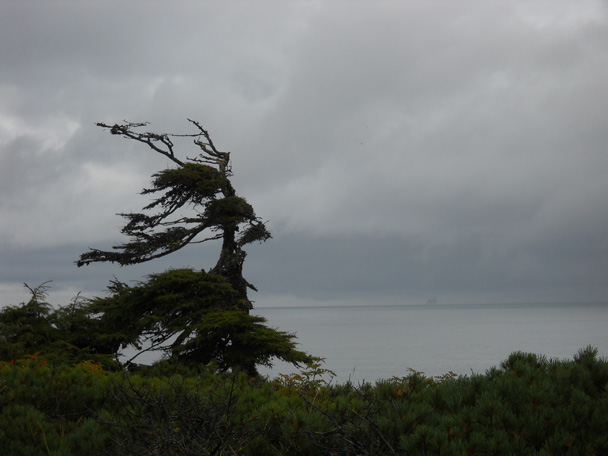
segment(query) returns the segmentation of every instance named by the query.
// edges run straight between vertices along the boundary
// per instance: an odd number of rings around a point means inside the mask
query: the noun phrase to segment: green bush
[[[0,442],[4,454],[17,455],[99,455],[107,442],[108,434],[95,419],[95,411],[112,404],[107,395],[109,376],[99,365],[89,362],[79,364],[75,366],[51,364],[41,357],[32,356],[27,359],[15,360],[10,363],[0,361]]]
[[[608,361],[597,357],[597,350],[587,347],[574,356],[573,360],[549,360],[543,357],[519,352],[483,374],[429,378],[416,371],[405,377],[355,385],[351,383],[333,385],[317,363],[296,375],[283,375],[273,380],[253,378],[239,372],[219,372],[210,367],[196,368],[167,363],[126,373],[108,372],[93,361],[74,365],[45,363],[43,355],[0,365],[0,441],[5,454],[24,455],[52,454],[59,455],[251,455],[393,455],[608,455]]]

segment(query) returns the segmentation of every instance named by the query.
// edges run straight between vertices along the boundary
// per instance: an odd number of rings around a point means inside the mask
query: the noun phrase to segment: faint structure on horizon
[[[435,295],[433,298],[429,298],[427,301],[427,305],[436,305],[437,303],[437,299]]]

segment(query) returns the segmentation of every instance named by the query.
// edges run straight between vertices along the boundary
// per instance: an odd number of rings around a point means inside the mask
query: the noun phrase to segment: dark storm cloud
[[[3,293],[14,293],[22,282],[53,279],[55,286],[66,291],[104,289],[112,266],[73,269],[73,256],[89,246],[106,248],[120,241],[121,219],[112,214],[139,209],[146,203],[138,193],[167,161],[95,127],[94,122],[152,121],[151,130],[188,132],[186,117],[202,120],[221,149],[233,151],[234,184],[270,225],[276,239],[252,248],[246,265],[247,275],[266,295],[321,299],[387,295],[425,299],[436,292],[444,301],[473,299],[528,300],[604,300],[608,291],[601,273],[608,269],[607,134],[604,124],[608,113],[608,17],[605,3],[590,0],[581,2],[238,2],[4,2],[0,7],[0,250]],[[188,265],[207,268],[214,252],[194,248],[157,264],[157,268]],[[129,278],[155,270],[155,265],[134,272],[118,269]],[[197,152],[185,141],[179,148],[191,156]]]
[[[264,247],[265,253],[252,255],[248,265],[249,279],[261,287],[261,294],[293,295],[301,299],[313,297],[323,300],[345,299],[360,303],[360,298],[387,295],[396,297],[395,302],[423,302],[434,295],[446,302],[463,299],[483,300],[490,296],[505,301],[519,297],[563,301],[576,301],[585,292],[599,300],[604,286],[604,272],[608,264],[604,255],[571,239],[554,239],[545,246],[534,245],[529,249],[507,251],[500,249],[498,237],[467,234],[445,242],[429,243],[419,237],[393,235],[372,237],[363,235],[337,235],[321,236],[291,235],[276,239]]]

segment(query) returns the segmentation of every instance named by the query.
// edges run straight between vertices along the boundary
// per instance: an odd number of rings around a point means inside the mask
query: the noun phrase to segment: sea
[[[413,371],[420,372],[429,377],[441,376],[452,372],[458,375],[482,374],[492,367],[497,366],[512,353],[518,351],[539,354],[551,359],[571,359],[580,350],[588,346],[597,348],[601,357],[608,357],[608,303],[480,304],[430,304],[424,305],[394,305],[287,307],[258,307],[252,313],[265,317],[269,326],[295,334],[299,349],[324,359],[322,367],[336,374],[322,377],[334,383],[352,382],[356,384],[406,376]],[[280,374],[298,373],[298,369],[288,363],[276,362],[272,369],[262,368],[260,372],[272,379]]]

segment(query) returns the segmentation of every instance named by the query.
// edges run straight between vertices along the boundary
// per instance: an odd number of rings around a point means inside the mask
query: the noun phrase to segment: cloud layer
[[[292,303],[312,299],[396,299],[414,303],[436,294],[445,302],[496,300],[509,301],[606,300],[608,260],[608,164],[606,119],[608,115],[608,8],[605,2],[586,0],[578,3],[509,1],[482,2],[141,2],[92,4],[88,2],[4,2],[0,7],[0,214],[0,251],[3,294],[14,304],[21,282],[54,279],[57,290],[100,292],[115,269],[103,266],[77,270],[71,262],[89,246],[105,248],[118,241],[122,220],[113,214],[141,208],[146,203],[137,193],[148,184],[151,174],[168,165],[165,159],[93,126],[96,121],[151,121],[151,130],[187,132],[187,116],[203,122],[220,148],[232,151],[235,187],[269,223],[275,239],[250,251],[246,271],[262,290],[258,303],[277,295]],[[170,266],[206,266],[215,251],[194,248],[149,268],[117,271],[128,277]],[[184,156],[196,151],[184,141]]]

